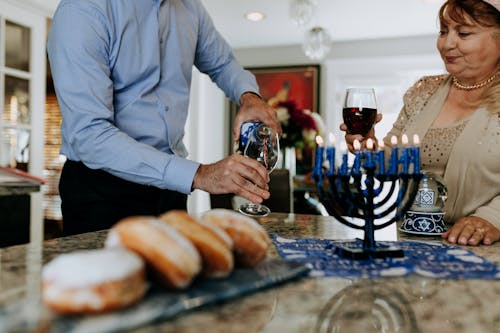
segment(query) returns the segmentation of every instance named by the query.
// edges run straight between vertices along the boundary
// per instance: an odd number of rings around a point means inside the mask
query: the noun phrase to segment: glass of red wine
[[[347,127],[347,134],[361,134],[362,136],[366,136],[373,126],[375,122],[377,113],[377,107],[374,88],[348,88],[346,91],[345,99],[343,107],[343,118],[344,122]]]

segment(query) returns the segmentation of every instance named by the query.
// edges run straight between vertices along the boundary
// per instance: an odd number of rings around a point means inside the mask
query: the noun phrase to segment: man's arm
[[[81,161],[91,168],[105,170],[114,175],[133,182],[189,193],[191,189],[192,180],[199,164],[185,159],[164,153],[148,145],[139,142],[116,127],[109,53],[111,53],[112,35],[107,29],[107,18],[89,2],[68,2],[62,2],[54,17],[48,43],[48,52],[59,104],[63,118],[62,130],[63,134],[63,153],[70,159]]]

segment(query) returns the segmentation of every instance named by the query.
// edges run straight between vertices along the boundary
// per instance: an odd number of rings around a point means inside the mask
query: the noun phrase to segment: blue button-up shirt
[[[48,42],[48,52],[57,95],[62,115],[62,142],[61,153],[74,161],[81,161],[91,168],[100,169],[127,180],[186,193],[190,193],[193,179],[199,164],[186,159],[187,151],[182,141],[187,114],[193,65],[206,74],[225,92],[228,97],[236,102],[244,91],[258,92],[255,78],[237,63],[229,46],[215,29],[209,15],[198,0],[62,0],[54,16]]]

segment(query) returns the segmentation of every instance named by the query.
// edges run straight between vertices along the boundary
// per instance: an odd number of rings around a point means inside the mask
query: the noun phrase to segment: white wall
[[[43,16],[48,18],[52,16],[60,0],[4,0],[11,3],[24,9]]]
[[[226,100],[223,92],[212,82],[208,76],[194,69],[191,90],[189,113],[186,125],[186,133],[184,141],[189,152],[189,159],[204,163],[212,163],[222,159],[227,153],[225,148],[228,146],[228,133],[225,125],[228,121],[228,113],[226,110]],[[197,190],[188,197],[188,211],[192,213],[197,213],[205,211],[210,208],[209,195],[205,192]]]

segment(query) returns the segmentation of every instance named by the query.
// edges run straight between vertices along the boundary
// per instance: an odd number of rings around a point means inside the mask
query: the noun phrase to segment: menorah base
[[[334,253],[339,255],[339,256],[355,260],[359,260],[383,258],[393,258],[404,257],[404,252],[402,249],[392,246],[377,244],[378,247],[374,249],[365,249],[357,247],[351,247],[347,245],[341,246],[337,246]]]

